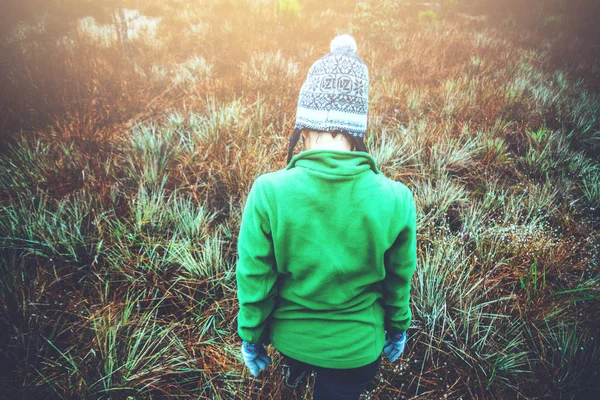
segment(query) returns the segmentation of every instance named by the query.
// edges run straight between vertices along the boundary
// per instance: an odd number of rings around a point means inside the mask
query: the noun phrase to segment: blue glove
[[[265,370],[267,366],[271,363],[271,359],[268,356],[265,348],[263,344],[254,344],[243,341],[241,349],[243,358],[246,365],[252,375],[256,377],[258,376],[261,370]]]
[[[386,340],[383,351],[386,356],[391,363],[397,360],[404,350],[406,342],[406,332],[404,332],[400,334],[396,334],[391,338]]]

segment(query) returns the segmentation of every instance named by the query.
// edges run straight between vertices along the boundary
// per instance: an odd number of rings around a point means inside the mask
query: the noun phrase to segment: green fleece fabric
[[[385,342],[384,329],[391,333],[400,333],[408,330],[412,317],[410,306],[410,282],[416,266],[416,212],[412,193],[404,184],[389,179],[380,172],[373,157],[364,152],[324,150],[306,150],[293,157],[286,169],[261,175],[254,183],[246,200],[238,241],[238,260],[236,274],[240,310],[238,316],[238,334],[244,341],[270,343],[283,354],[313,365],[332,368],[354,368],[374,362],[381,353]]]

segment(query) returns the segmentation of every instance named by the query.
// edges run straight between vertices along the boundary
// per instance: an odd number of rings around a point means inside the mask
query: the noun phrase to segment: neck
[[[304,150],[329,150],[352,151],[352,145],[345,135],[340,133],[333,137],[329,132],[320,132],[311,131],[307,132],[302,132],[304,143]]]

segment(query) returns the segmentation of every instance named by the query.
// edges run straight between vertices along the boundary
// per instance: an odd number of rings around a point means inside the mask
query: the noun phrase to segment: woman
[[[368,70],[356,53],[356,43],[352,37],[343,34],[332,41],[331,52],[314,63],[300,92],[295,128],[290,141],[287,168],[262,175],[253,183],[244,208],[238,243],[237,281],[240,310],[238,317],[238,332],[242,340],[242,356],[251,373],[256,376],[271,362],[263,345],[270,343],[283,354],[287,386],[295,388],[310,369],[317,371],[314,392],[314,399],[357,399],[373,378],[379,366],[382,350],[392,363],[403,351],[412,315],[409,305],[411,279],[416,267],[416,227],[415,206],[411,191],[401,183],[390,180],[379,171],[373,158],[368,154],[363,141],[367,126]],[[293,147],[302,136],[305,150],[293,157]]]

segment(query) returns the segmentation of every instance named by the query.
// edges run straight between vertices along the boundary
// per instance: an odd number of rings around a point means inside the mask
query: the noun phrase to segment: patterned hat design
[[[294,131],[291,136],[288,150],[287,165],[291,160],[294,148],[298,141],[303,129],[310,129],[318,131],[346,133],[354,137],[358,150],[368,152],[363,140],[367,127],[368,99],[368,70],[366,66],[357,54],[357,46],[355,40],[349,35],[345,34],[334,37],[329,48],[331,52],[318,60],[311,66],[306,79],[300,91]]]
[[[295,129],[312,129],[320,131],[334,131],[345,132],[353,136],[362,137],[366,134],[367,124],[368,100],[368,70],[366,66],[356,53],[357,47],[355,40],[350,35],[338,35],[331,43],[331,52],[315,62],[310,69],[307,78],[300,91],[296,119]]]

